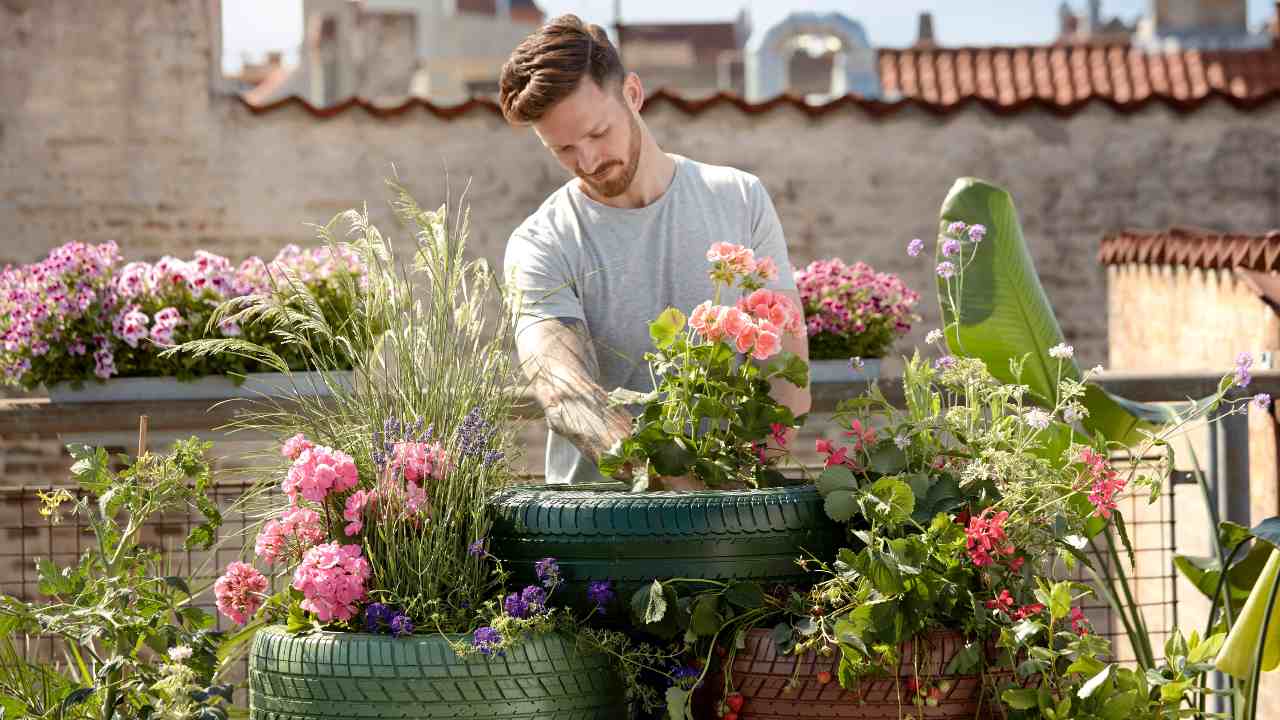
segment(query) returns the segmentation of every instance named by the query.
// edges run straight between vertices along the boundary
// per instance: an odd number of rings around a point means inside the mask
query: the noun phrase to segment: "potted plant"
[[[838,258],[813,261],[795,275],[803,306],[806,330],[809,338],[810,379],[815,382],[846,382],[877,379],[880,361],[890,350],[894,341],[908,333],[919,317],[913,310],[919,296],[896,275],[877,271],[862,261],[848,265]]]
[[[332,323],[347,315],[362,291],[364,270],[355,254],[326,247],[304,250],[290,244],[269,263],[253,256],[235,268],[227,258],[200,250],[189,261],[167,256],[154,263],[140,262],[123,263],[115,243],[93,245],[71,242],[54,249],[43,261],[0,271],[0,364],[7,384],[29,390],[44,386],[54,402],[101,402],[158,399],[218,399],[283,394],[326,394],[331,384],[348,382],[349,358],[326,377],[308,371],[301,350],[275,342],[267,324],[248,322],[246,317],[215,316],[216,309],[226,301],[273,295],[287,308],[317,307]],[[167,351],[190,339],[242,338],[271,349],[278,363],[229,353],[214,353],[199,357],[181,356]]]
[[[254,718],[420,717],[539,718],[564,713],[583,718],[610,718],[623,703],[623,687],[606,654],[585,652],[552,605],[561,577],[550,557],[539,562],[534,581],[510,594],[503,592],[507,573],[488,551],[490,528],[486,499],[513,478],[514,430],[508,421],[514,403],[513,336],[506,295],[495,284],[485,262],[465,260],[465,222],[453,222],[446,209],[424,212],[400,189],[396,210],[416,231],[412,257],[399,259],[363,213],[342,214],[355,239],[343,247],[358,254],[369,268],[365,298],[334,326],[315,308],[274,318],[273,332],[286,342],[302,342],[309,366],[330,370],[340,358],[324,348],[350,347],[357,379],[323,401],[302,399],[286,407],[256,404],[237,424],[271,430],[285,438],[279,461],[245,502],[265,519],[252,548],[257,559],[232,563],[216,586],[219,609],[232,620],[257,630],[250,653],[250,716]],[[186,348],[196,356],[229,351],[257,357],[265,350],[245,341],[205,340]],[[272,318],[273,299],[264,296],[239,307],[237,314]],[[284,589],[270,595],[264,569],[278,576]]]
[[[771,379],[803,387],[807,382],[806,364],[793,354],[780,352],[782,333],[802,333],[801,313],[787,297],[762,287],[773,271],[768,262],[757,263],[749,249],[719,242],[707,252],[716,296],[685,313],[669,307],[649,327],[656,349],[645,355],[655,379],[654,391],[645,394],[619,389],[610,394],[614,402],[642,405],[633,430],[600,461],[601,471],[610,476],[626,465],[633,469],[635,492],[515,488],[495,496],[494,553],[511,562],[517,578],[527,580],[526,562],[544,553],[557,555],[573,597],[581,597],[588,583],[612,578],[625,595],[650,578],[671,576],[768,582],[805,578],[794,559],[807,552],[828,558],[838,540],[838,528],[821,513],[821,500],[812,485],[788,486],[777,465],[786,455],[787,432],[803,421],[769,395]],[[687,476],[710,489],[691,492],[651,491],[663,477]],[[720,305],[721,291],[741,287],[744,296],[734,305]]]

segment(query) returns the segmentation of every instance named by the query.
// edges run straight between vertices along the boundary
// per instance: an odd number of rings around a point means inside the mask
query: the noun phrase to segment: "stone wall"
[[[357,108],[321,119],[294,105],[259,115],[217,89],[220,14],[215,0],[104,3],[32,2],[0,2],[0,227],[0,263],[32,261],[65,240],[119,241],[129,259],[189,254],[199,246],[234,257],[272,253],[286,242],[306,242],[313,234],[309,226],[366,201],[384,230],[400,235],[388,215],[383,180],[394,168],[425,205],[468,190],[475,250],[497,262],[511,229],[567,178],[530,130],[508,128],[497,114],[480,108],[448,121],[419,108],[391,117],[376,117]],[[664,148],[704,161],[735,165],[759,175],[774,196],[796,264],[835,255],[901,274],[924,294],[922,322],[901,349],[914,345],[938,322],[927,258],[909,259],[902,250],[909,238],[931,238],[938,208],[955,177],[974,174],[1007,186],[1015,196],[1034,258],[1067,335],[1083,364],[1108,363],[1105,276],[1094,258],[1098,240],[1109,229],[1192,224],[1237,232],[1280,225],[1280,103],[1247,114],[1216,102],[1183,116],[1158,103],[1126,115],[1096,103],[1068,117],[1036,110],[1000,117],[974,105],[940,117],[913,107],[879,120],[850,105],[814,118],[790,106],[751,114],[725,103],[691,116],[664,102],[647,107],[644,118]]]

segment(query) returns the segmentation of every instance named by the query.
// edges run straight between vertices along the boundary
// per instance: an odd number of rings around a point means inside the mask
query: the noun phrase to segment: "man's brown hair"
[[[575,15],[567,14],[552,19],[520,43],[502,68],[500,82],[500,102],[503,113],[508,122],[517,125],[528,125],[540,119],[558,102],[573,92],[585,76],[589,77],[603,90],[609,83],[622,80],[625,73],[620,57],[603,28],[598,25],[585,23]]]

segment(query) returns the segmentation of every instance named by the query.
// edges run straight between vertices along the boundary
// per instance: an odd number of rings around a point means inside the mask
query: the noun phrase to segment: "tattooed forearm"
[[[517,345],[524,372],[551,428],[574,444],[582,455],[595,463],[617,440],[631,434],[632,417],[620,407],[609,407],[607,393],[599,384],[599,367],[594,349],[583,325],[576,320],[550,319],[531,326],[521,333]]]

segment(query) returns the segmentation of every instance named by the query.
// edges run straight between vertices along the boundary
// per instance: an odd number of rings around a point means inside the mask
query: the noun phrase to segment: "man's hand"
[[[631,435],[633,418],[620,407],[609,407],[607,392],[598,384],[599,368],[594,348],[583,324],[575,319],[552,318],[532,325],[517,337],[517,348],[524,372],[551,428],[572,442],[583,456],[596,463],[617,441]]]

